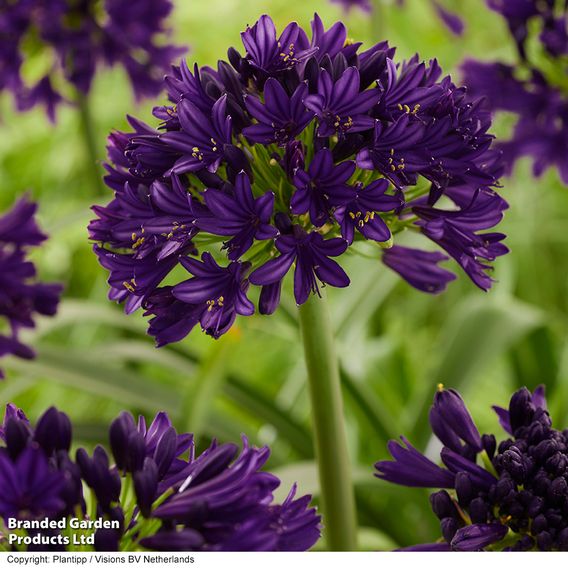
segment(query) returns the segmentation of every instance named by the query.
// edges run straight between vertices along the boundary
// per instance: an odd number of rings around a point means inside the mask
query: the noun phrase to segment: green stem
[[[321,503],[323,511],[323,522],[328,549],[335,551],[355,551],[357,544],[357,526],[353,485],[351,481],[351,469],[348,453],[343,414],[343,405],[339,373],[329,312],[325,295],[321,299],[313,294],[299,309],[299,317],[308,374],[315,439],[315,448],[319,471]]]
[[[97,152],[96,133],[92,117],[88,96],[79,92],[77,94],[77,106],[79,114],[81,131],[84,145],[85,157],[93,188],[98,195],[103,195],[105,192],[102,182],[102,170],[99,165],[99,157]]]

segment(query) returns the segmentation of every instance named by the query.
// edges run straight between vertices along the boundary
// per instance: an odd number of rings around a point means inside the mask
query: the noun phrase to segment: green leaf
[[[516,388],[526,387],[532,390],[540,384],[546,382],[549,395],[553,394],[559,369],[558,350],[554,340],[552,330],[546,326],[542,326],[535,329],[524,338],[511,350],[510,358],[513,369],[513,376]]]
[[[314,456],[310,431],[299,423],[281,408],[269,397],[265,395],[257,388],[245,381],[235,376],[229,376],[223,390],[226,396],[242,409],[248,412],[253,416],[269,423],[277,430],[280,437],[284,438],[293,449],[302,457],[307,458]]]
[[[487,297],[469,297],[449,319],[441,338],[439,348],[442,353],[440,362],[436,371],[432,373],[424,384],[421,407],[415,414],[414,439],[419,440],[423,443],[428,439],[429,429],[423,427],[427,422],[428,411],[437,382],[456,389],[466,384],[493,362],[497,356],[506,353],[509,348],[531,331],[543,323],[545,315],[535,308],[518,300],[502,298],[498,302],[488,301]]]
[[[101,345],[97,345],[91,349],[91,355],[96,356],[104,357],[108,360],[116,360],[122,362],[126,362],[130,361],[139,363],[144,362],[159,365],[174,370],[188,380],[192,380],[198,366],[197,361],[191,356],[183,352],[179,352],[168,346],[158,349],[153,347],[149,341],[129,340],[123,341],[111,342]]]
[[[27,334],[31,336],[36,340],[45,335],[63,327],[79,324],[99,324],[127,330],[146,335],[146,323],[141,317],[134,315],[127,317],[121,309],[109,303],[104,303],[85,300],[64,300],[58,310],[57,317],[40,319],[36,328]]]
[[[365,383],[354,380],[342,369],[341,374],[342,385],[352,404],[366,420],[373,430],[373,435],[376,435],[378,439],[387,440],[392,438],[396,438],[399,434],[394,427],[396,421],[389,411],[371,389]]]
[[[4,366],[21,372],[25,376],[45,379],[56,382],[120,402],[125,408],[136,407],[149,412],[154,412],[159,409],[175,414],[180,410],[180,401],[178,395],[169,388],[149,381],[142,375],[125,370],[110,367],[101,362],[101,357],[93,357],[89,353],[74,351],[43,345],[37,349],[37,359],[30,361],[25,361],[15,358],[8,358]]]

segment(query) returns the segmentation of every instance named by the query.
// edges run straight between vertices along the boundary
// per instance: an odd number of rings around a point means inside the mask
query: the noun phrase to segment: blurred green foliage
[[[236,440],[243,432],[256,444],[270,444],[273,451],[269,466],[281,475],[286,485],[298,480],[301,491],[318,492],[312,447],[304,365],[291,293],[275,316],[242,318],[229,337],[216,343],[195,330],[184,343],[156,351],[145,333],[146,325],[140,313],[128,317],[106,300],[106,274],[98,265],[88,242],[86,228],[94,201],[107,202],[111,195],[94,197],[77,114],[72,106],[60,110],[56,126],[50,125],[40,110],[16,115],[8,98],[0,98],[0,210],[6,209],[25,190],[39,200],[41,224],[51,235],[49,243],[35,255],[45,279],[65,281],[66,293],[58,317],[43,321],[29,337],[39,352],[36,362],[5,361],[9,376],[0,386],[0,402],[14,401],[34,419],[53,403],[74,419],[76,443],[91,445],[106,438],[106,425],[122,408],[149,416],[161,408],[170,412],[179,428],[199,429],[203,445],[212,437]],[[521,385],[547,384],[553,418],[559,427],[568,427],[568,347],[566,343],[568,303],[568,231],[568,192],[553,171],[537,181],[531,177],[529,164],[521,163],[502,191],[512,206],[503,225],[512,254],[496,262],[494,289],[486,295],[478,290],[462,275],[444,295],[431,297],[413,290],[379,263],[353,254],[344,261],[353,283],[347,290],[330,290],[345,392],[349,440],[356,483],[363,544],[367,549],[384,549],[431,540],[438,535],[438,526],[428,507],[427,493],[390,486],[373,478],[372,463],[386,456],[386,441],[403,433],[420,448],[432,447],[426,415],[437,383],[461,389],[482,432],[499,431],[490,404],[506,404],[511,391]],[[374,19],[355,11],[346,18],[351,37],[366,42],[386,38],[406,57],[418,50],[424,59],[438,57],[444,69],[459,77],[458,64],[464,57],[513,59],[501,21],[476,0],[454,1],[469,25],[462,39],[451,37],[423,0],[408,0],[404,10],[387,1]],[[177,42],[191,45],[190,60],[213,66],[230,45],[240,45],[239,31],[268,11],[280,27],[293,18],[306,26],[316,10],[328,25],[343,14],[325,0],[211,0],[203,3],[178,1],[172,22]],[[121,70],[100,72],[91,99],[100,159],[104,157],[105,136],[114,128],[124,129],[127,112],[149,120],[152,102],[137,107]],[[508,132],[506,119],[496,125],[496,134]]]

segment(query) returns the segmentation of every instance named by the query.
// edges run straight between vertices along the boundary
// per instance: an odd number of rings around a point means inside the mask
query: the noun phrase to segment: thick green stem
[[[101,195],[105,193],[102,181],[102,175],[103,171],[100,167],[98,163],[99,158],[97,152],[96,134],[91,113],[88,96],[79,92],[77,94],[77,107],[79,112],[81,132],[84,144],[85,158],[91,180],[92,186],[97,195]]]
[[[357,546],[357,527],[354,494],[344,423],[342,397],[338,364],[334,347],[334,342],[329,312],[325,296],[319,297],[312,295],[299,309],[301,330],[308,373],[315,441],[315,447],[318,464],[323,515],[324,532],[328,548],[334,551],[355,551]]]

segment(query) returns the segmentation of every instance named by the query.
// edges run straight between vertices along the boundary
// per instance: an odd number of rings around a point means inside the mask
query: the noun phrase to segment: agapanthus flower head
[[[262,470],[270,455],[269,448],[254,448],[244,436],[241,449],[237,444],[212,442],[206,450],[198,454],[191,434],[178,434],[165,412],[159,412],[148,426],[143,416],[136,421],[130,413],[124,411],[110,424],[109,441],[114,464],[108,452],[99,444],[90,455],[83,447],[77,450],[74,459],[69,453],[72,435],[71,423],[67,415],[52,407],[41,416],[34,427],[16,405],[8,404],[0,433],[0,516],[28,521],[81,516],[86,519],[100,518],[112,522],[112,527],[86,529],[86,534],[94,539],[93,550],[106,551],[128,550],[221,551],[301,551],[310,549],[320,537],[320,519],[309,495],[297,497],[295,485],[282,503],[274,503],[274,491],[281,483],[277,477]],[[65,534],[24,526],[29,535],[39,534],[40,540],[33,550],[50,550],[57,546],[62,550],[73,550],[74,543],[62,540]],[[0,550],[9,550],[11,545],[0,539]],[[91,494],[91,499],[84,499],[86,487]]]
[[[485,97],[487,108],[494,112],[506,111],[516,116],[517,120],[511,138],[499,144],[509,174],[518,159],[527,156],[533,160],[533,174],[538,177],[548,168],[553,167],[557,169],[563,182],[568,184],[568,168],[565,158],[568,151],[568,94],[565,87],[565,79],[567,71],[566,58],[568,54],[568,5],[548,0],[488,0],[487,5],[505,19],[518,53],[518,62],[514,64],[500,61],[483,62],[469,59],[465,61],[462,68],[465,81],[473,94]],[[533,48],[528,50],[528,43],[531,39]]]
[[[97,217],[89,226],[100,263],[110,271],[110,298],[123,303],[129,313],[141,306],[150,317],[150,332],[160,345],[180,340],[196,326],[216,338],[229,330],[237,316],[251,316],[256,309],[248,296],[253,287],[260,287],[259,312],[269,314],[278,309],[284,277],[293,272],[295,302],[300,305],[324,286],[347,287],[351,281],[341,266],[341,257],[363,242],[376,243],[376,256],[422,291],[439,293],[455,276],[437,264],[453,257],[482,290],[491,287],[491,263],[506,251],[500,233],[486,232],[499,223],[507,204],[495,193],[501,171],[498,153],[492,150],[489,113],[443,74],[437,62],[422,63],[417,56],[405,62],[394,62],[395,50],[384,41],[362,51],[361,44],[348,41],[345,26],[339,21],[326,30],[316,13],[309,34],[293,22],[279,34],[267,15],[243,32],[244,55],[232,47],[216,69],[180,64],[165,81],[170,103],[153,111],[161,122],[156,129],[130,117],[133,131],[110,135],[106,182],[116,195],[107,207],[94,207]],[[420,232],[448,254],[408,249],[397,242],[405,230]],[[170,275],[180,264],[191,276],[181,283]]]
[[[164,42],[169,33],[164,23],[172,8],[171,0],[138,0],[135,4],[122,0],[83,0],[79,2],[71,0],[16,0],[12,2],[3,2],[0,12],[0,90],[11,90],[19,110],[24,111],[38,104],[45,106],[49,119],[54,120],[57,104],[75,97],[74,90],[86,94],[90,89],[97,67],[120,65],[125,69],[137,99],[148,96],[155,96],[161,89],[163,75],[171,63],[186,50]],[[44,72],[29,83],[27,67],[37,66],[34,60],[41,60]]]
[[[443,445],[440,455],[441,465],[433,462],[403,439],[405,447],[394,441],[389,442],[389,450],[395,461],[381,461],[376,464],[377,477],[393,483],[415,487],[441,488],[430,496],[432,510],[440,520],[442,539],[435,544],[414,546],[404,550],[453,550],[457,551],[502,550],[524,551],[537,550],[568,550],[568,484],[565,479],[568,469],[568,439],[565,432],[554,429],[546,405],[543,385],[531,392],[525,387],[514,393],[507,409],[494,406],[501,425],[510,437],[498,444],[494,435],[480,434],[460,395],[453,389],[446,390],[440,385],[430,412],[430,423],[434,433]]]
[[[10,355],[28,359],[34,357],[34,351],[20,341],[19,336],[22,329],[35,327],[34,321],[37,315],[53,316],[56,312],[62,288],[60,284],[46,284],[38,281],[35,265],[28,258],[29,249],[40,245],[48,237],[40,231],[35,220],[37,205],[25,197],[21,197],[12,209],[0,217],[0,317],[3,321],[0,334],[0,357]],[[4,376],[0,368],[0,379]]]

